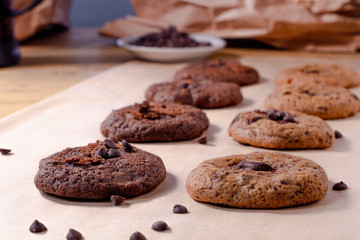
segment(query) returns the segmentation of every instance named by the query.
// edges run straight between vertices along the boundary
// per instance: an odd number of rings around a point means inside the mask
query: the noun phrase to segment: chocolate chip
[[[348,188],[346,184],[342,181],[339,182],[335,184],[334,184],[332,189],[336,191],[340,191],[345,190]]]
[[[306,94],[310,96],[314,96],[316,94],[310,93],[308,90],[304,90],[299,93],[301,93]]]
[[[335,130],[334,135],[335,133],[335,138],[338,139],[339,138],[343,138],[343,137],[342,133],[337,130]]]
[[[83,238],[82,234],[79,232],[73,229],[70,229],[66,237],[67,240],[82,240]]]
[[[288,122],[296,122],[293,116],[287,113],[283,118],[282,120]]]
[[[120,205],[126,198],[125,198],[121,196],[116,195],[112,195],[110,198],[112,203],[116,206]]]
[[[105,159],[108,157],[108,152],[103,148],[99,148],[95,153],[95,155],[99,155],[101,157]]]
[[[317,109],[323,111],[323,112],[327,112],[327,108],[322,106],[318,106],[320,107],[317,107]]]
[[[46,226],[37,220],[35,220],[31,225],[29,229],[30,231],[30,232],[34,233],[38,233],[43,232],[47,230]]]
[[[245,170],[263,171],[271,171],[276,170],[267,164],[260,162],[248,162],[245,160],[243,160],[237,164],[237,167]]]
[[[121,156],[121,154],[119,150],[112,148],[110,150],[109,148],[108,154],[108,158],[115,158]]]
[[[189,84],[185,82],[184,82],[182,83],[181,83],[180,87],[183,88],[188,88]]]
[[[248,124],[251,124],[261,119],[264,119],[262,117],[258,116],[252,119],[248,120]]]
[[[267,117],[268,119],[276,121],[281,119],[278,119],[278,115],[276,110],[272,109],[266,111]]]
[[[146,237],[141,233],[137,231],[138,232],[134,232],[130,237],[130,240],[146,240]]]
[[[3,155],[8,155],[11,151],[11,149],[8,149],[0,148],[0,153]]]
[[[158,221],[154,223],[151,228],[156,231],[164,231],[168,229],[168,225],[164,222],[162,221]]]
[[[281,184],[286,185],[290,185],[290,182],[286,180],[282,180],[281,183]]]
[[[179,214],[183,214],[188,213],[188,211],[186,207],[182,205],[178,204],[176,204],[173,208],[173,213]]]
[[[199,139],[198,138],[197,143],[202,144],[206,144],[207,142],[207,137],[203,137]]]
[[[122,140],[122,145],[125,151],[127,152],[131,152],[133,149],[133,148],[126,140]]]
[[[358,95],[353,94],[350,94],[357,100],[358,100],[360,99],[356,96]]]
[[[106,146],[109,150],[111,148],[115,148],[116,149],[117,148],[115,144],[112,140],[108,139],[105,139],[104,142],[105,148]]]

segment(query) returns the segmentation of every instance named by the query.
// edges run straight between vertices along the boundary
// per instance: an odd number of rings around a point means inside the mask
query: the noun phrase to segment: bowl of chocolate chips
[[[223,39],[211,36],[200,34],[190,34],[178,31],[174,26],[171,26],[166,29],[157,33],[151,33],[138,37],[125,37],[117,40],[117,45],[126,49],[139,58],[150,61],[163,62],[177,62],[197,60],[207,57],[213,54],[217,51],[225,47],[226,43]]]

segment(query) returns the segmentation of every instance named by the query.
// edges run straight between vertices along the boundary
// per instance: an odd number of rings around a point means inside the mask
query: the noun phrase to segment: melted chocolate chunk
[[[335,184],[334,184],[332,189],[336,191],[340,191],[345,190],[348,188],[346,184],[342,181],[339,182]]]
[[[104,148],[100,148],[94,153],[97,155],[105,159],[108,158],[108,153]]]
[[[109,149],[111,148],[115,148],[116,149],[117,148],[115,144],[112,140],[108,139],[105,139],[104,142],[105,147]]]
[[[207,137],[203,137],[199,139],[198,138],[197,143],[202,144],[206,144],[207,142]]]
[[[121,196],[116,195],[112,195],[110,198],[111,202],[116,206],[120,205],[126,198],[125,198]]]
[[[120,151],[116,149],[112,148],[110,150],[109,148],[108,154],[108,158],[113,158],[120,157],[121,155]]]
[[[0,148],[0,153],[3,155],[8,155],[11,151],[11,149],[8,149]]]
[[[35,220],[31,225],[29,229],[30,231],[30,232],[34,233],[38,233],[43,232],[47,230],[46,226],[37,220]]]
[[[335,130],[334,134],[336,139],[340,138],[344,138],[343,137],[342,133],[337,130]]]
[[[70,229],[66,237],[67,240],[82,240],[83,238],[82,234],[79,232],[73,229]]]
[[[173,213],[179,214],[183,214],[188,213],[188,211],[186,207],[182,205],[178,204],[176,204],[173,208]]]
[[[131,152],[133,149],[133,148],[126,140],[122,140],[122,145],[125,151],[127,152]]]
[[[252,119],[248,120],[248,124],[251,124],[261,119],[264,119],[262,117],[258,116],[256,117],[255,117]]]
[[[138,232],[134,232],[130,237],[130,240],[146,240],[146,237],[141,233],[137,231]]]
[[[240,169],[248,170],[261,171],[271,171],[276,170],[267,164],[260,162],[248,162],[245,160],[243,160],[237,164],[237,167]]]
[[[294,116],[293,117],[290,113],[282,112],[284,111],[279,111],[272,109],[266,111],[267,117],[267,118],[271,120],[276,121],[280,124],[281,124],[290,123],[288,122],[296,123]]]
[[[296,122],[293,116],[287,113],[283,118],[282,120],[288,122]]]
[[[164,231],[168,229],[168,225],[164,222],[162,221],[158,221],[156,222],[152,225],[152,229],[156,231]]]

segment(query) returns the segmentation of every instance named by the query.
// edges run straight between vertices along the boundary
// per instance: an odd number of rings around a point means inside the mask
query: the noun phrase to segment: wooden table
[[[26,41],[21,44],[22,59],[21,64],[17,66],[0,69],[0,118],[10,114],[56,93],[92,76],[111,67],[132,59],[132,56],[122,49],[117,47],[114,40],[102,37],[98,35],[98,29],[94,28],[76,28],[68,31],[56,32],[41,34]],[[291,51],[264,49],[227,48],[219,52],[217,56],[227,56],[232,55],[238,57],[249,55],[284,56],[289,56],[301,58],[306,57],[312,57],[328,59],[331,58],[349,58],[360,62],[360,54],[337,54],[311,53]]]

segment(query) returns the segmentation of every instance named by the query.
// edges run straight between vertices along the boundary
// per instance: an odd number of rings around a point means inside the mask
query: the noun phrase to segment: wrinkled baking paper
[[[202,33],[230,39],[241,38],[252,38],[278,48],[289,49],[296,49],[310,51],[343,52],[355,52],[360,49],[360,0],[340,0],[232,0],[171,0],[167,1],[155,0],[150,1],[144,0],[131,0],[137,16],[129,16],[124,19],[119,19],[106,23],[101,30],[101,34],[116,38],[128,36],[136,36],[162,29],[169,25],[174,25],[180,30],[190,32]]]

